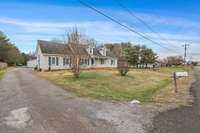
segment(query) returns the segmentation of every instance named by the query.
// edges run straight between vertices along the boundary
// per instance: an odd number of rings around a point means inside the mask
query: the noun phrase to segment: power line
[[[170,44],[170,43],[167,39],[160,35],[160,33],[156,32],[153,28],[142,19],[135,14],[135,13],[125,6],[118,0],[113,0],[116,1],[117,4],[126,11],[133,17],[137,19],[139,21],[145,26],[152,32],[155,34],[157,34],[160,39],[165,41]]]
[[[168,50],[173,50],[171,49],[170,49],[161,45],[161,44],[147,37],[141,33],[125,25],[121,23],[117,20],[112,17],[107,15],[94,7],[80,0],[78,0],[80,4],[85,5],[83,6],[87,6],[86,7],[91,9],[97,13],[102,15],[108,19],[116,23],[126,29],[136,34],[149,41],[157,45],[159,45],[159,46]]]

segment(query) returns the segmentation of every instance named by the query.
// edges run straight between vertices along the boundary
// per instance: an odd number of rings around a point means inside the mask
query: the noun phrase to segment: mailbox
[[[188,77],[188,75],[189,77],[188,72],[175,72],[176,77]]]

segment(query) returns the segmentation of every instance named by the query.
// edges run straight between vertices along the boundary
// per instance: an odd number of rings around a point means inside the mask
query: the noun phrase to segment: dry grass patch
[[[160,105],[167,108],[164,108],[164,109],[180,107],[180,106],[191,105],[191,104],[193,101],[192,95],[190,94],[191,90],[190,91],[192,83],[196,80],[195,79],[194,73],[192,69],[188,69],[189,73],[189,77],[183,78],[178,79],[177,82],[178,89],[178,93],[175,93],[174,88],[175,90],[175,87],[173,83],[168,86],[167,87],[162,89],[159,95],[156,95],[154,98],[154,102],[158,105]],[[167,104],[169,106],[164,106]]]
[[[2,79],[4,74],[5,74],[6,70],[7,69],[0,69],[0,79]]]
[[[135,99],[139,100],[143,102],[156,102],[162,100],[162,97],[167,95],[171,96],[172,88],[168,87],[172,85],[172,79],[171,77],[174,71],[178,71],[180,70],[184,71],[184,68],[180,67],[175,67],[173,68],[163,68],[157,71],[150,70],[134,69],[129,72],[127,76],[123,77],[120,76],[117,70],[86,70],[82,72],[79,79],[74,79],[72,73],[68,70],[63,71],[47,72],[38,72],[37,75],[49,80],[58,85],[62,87],[66,90],[74,93],[78,96],[87,96],[105,100],[124,101],[129,101]]]

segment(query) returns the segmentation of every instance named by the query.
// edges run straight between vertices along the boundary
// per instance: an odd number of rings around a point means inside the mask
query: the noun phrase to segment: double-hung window
[[[56,57],[56,66],[59,66],[59,57]]]
[[[65,61],[66,63],[67,66],[69,63],[69,59],[67,57]]]
[[[52,64],[55,65],[55,57],[52,57]]]
[[[58,67],[59,63],[59,57],[48,57],[48,64],[49,66],[53,65],[57,65]]]
[[[63,58],[63,66],[70,64],[69,63],[69,59],[67,58]]]
[[[104,59],[100,59],[100,62],[103,66],[104,62]]]
[[[115,65],[115,61],[113,60],[111,60],[111,65]]]

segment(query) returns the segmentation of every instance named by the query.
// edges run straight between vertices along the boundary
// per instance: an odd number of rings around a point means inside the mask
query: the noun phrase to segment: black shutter
[[[56,57],[56,64],[58,67],[59,63],[59,59],[60,58]]]
[[[48,60],[48,65],[51,66],[51,57],[49,57]]]

